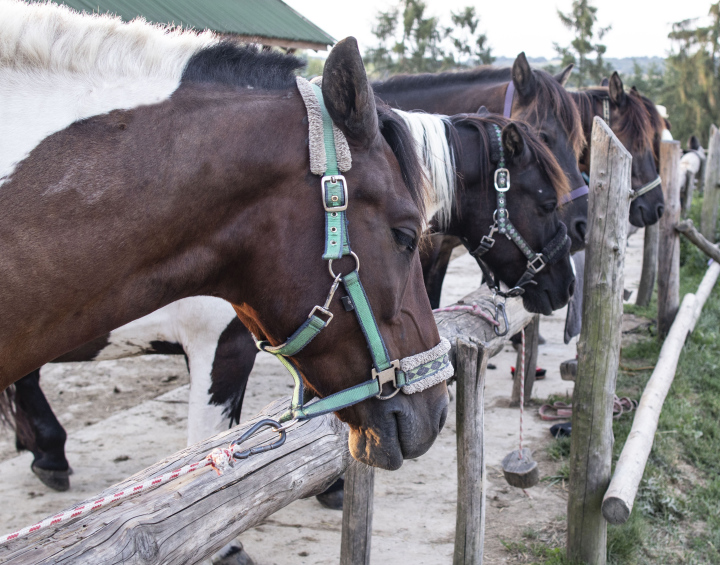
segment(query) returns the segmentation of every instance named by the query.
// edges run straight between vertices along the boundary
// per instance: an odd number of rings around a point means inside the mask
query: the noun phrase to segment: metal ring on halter
[[[355,271],[359,273],[360,262],[358,257],[354,252],[350,251],[350,255],[355,259],[356,263]],[[338,278],[339,276],[334,273],[332,269],[332,265],[333,261],[331,258],[328,262],[328,268],[331,275],[334,279]]]

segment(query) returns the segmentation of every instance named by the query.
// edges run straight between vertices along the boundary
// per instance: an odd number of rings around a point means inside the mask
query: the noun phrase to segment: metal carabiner
[[[257,433],[261,428],[268,427],[274,428],[281,436],[275,443],[260,445],[238,453],[234,453],[233,456],[236,459],[246,459],[251,456],[269,451],[280,447],[285,443],[286,437],[286,429],[278,422],[271,419],[263,419],[256,423],[237,440],[231,444],[231,448],[244,442]]]
[[[499,324],[499,314],[502,314],[504,325],[504,331],[500,332],[499,329],[499,325],[493,328],[496,335],[500,337],[507,335],[509,329],[509,325],[504,302],[495,302],[495,319]]]

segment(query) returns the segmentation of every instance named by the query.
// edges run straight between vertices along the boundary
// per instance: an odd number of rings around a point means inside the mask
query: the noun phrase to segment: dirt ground
[[[185,446],[188,378],[183,357],[147,356],[127,360],[53,365],[42,369],[42,385],[51,404],[68,433],[67,454],[74,471],[69,492],[57,493],[44,486],[30,471],[31,454],[16,454],[11,433],[0,430],[0,534],[20,528],[81,501]],[[456,434],[453,400],[445,428],[430,451],[420,459],[407,461],[398,472],[377,472],[373,526],[372,563],[444,565],[451,562],[453,553],[456,489]],[[546,480],[526,492],[507,486],[499,462],[518,445],[519,410],[507,406],[512,384],[509,366],[515,365],[515,351],[508,347],[491,361],[497,368],[488,371],[486,385],[486,458],[488,471],[485,564],[519,563],[517,556],[507,550],[503,542],[521,541],[523,532],[533,529],[544,540],[565,539],[566,492],[563,484],[552,485]],[[325,509],[313,498],[290,505],[241,538],[257,565],[335,564],[339,561],[341,513]],[[541,333],[548,342],[539,349],[539,365],[547,369],[547,378],[536,383],[533,398],[572,394],[572,383],[560,380],[559,363],[576,355],[575,342],[563,344],[564,309],[541,319]],[[290,378],[274,358],[261,354],[252,374],[243,414],[255,414],[273,399],[288,395],[292,387]],[[449,305],[479,286],[480,270],[466,253],[451,262],[443,293],[442,305]],[[550,460],[545,448],[553,440],[548,431],[551,423],[540,420],[534,407],[525,413],[525,444],[533,449],[543,477],[555,475],[560,465]],[[626,289],[636,289],[641,269],[643,230],[631,236],[626,259]]]

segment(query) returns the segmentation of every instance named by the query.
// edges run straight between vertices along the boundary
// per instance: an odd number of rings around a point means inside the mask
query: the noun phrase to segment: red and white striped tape
[[[212,466],[221,475],[223,471],[232,466],[234,454],[240,447],[232,444],[229,448],[216,448],[201,461],[187,465],[157,477],[131,485],[119,492],[76,507],[48,518],[38,523],[9,534],[0,537],[0,545],[38,531],[84,515],[115,502],[122,500],[140,492],[147,491],[208,466]]]
[[[445,312],[462,311],[469,312],[484,319],[492,325],[499,326],[499,322],[495,320],[492,316],[486,313],[479,308],[476,302],[473,302],[472,305],[458,305],[434,309],[433,313]]]

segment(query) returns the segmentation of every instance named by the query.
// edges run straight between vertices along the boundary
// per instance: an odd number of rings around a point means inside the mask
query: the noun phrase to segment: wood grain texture
[[[41,531],[0,548],[0,563],[16,565],[45,564],[59,565],[138,564],[188,565],[207,558],[245,530],[260,523],[271,514],[295,500],[322,492],[344,471],[351,459],[348,448],[348,429],[332,414],[292,425],[288,432],[286,443],[278,449],[238,462],[220,477],[209,467],[143,494],[104,508],[75,521]],[[254,419],[172,455],[103,492],[100,497],[115,492],[134,481],[145,480],[201,459],[214,448],[227,446],[261,417],[278,417],[289,406],[289,399],[273,402]],[[278,434],[266,431],[248,441],[248,447],[276,439]]]
[[[636,304],[640,306],[648,306],[651,300],[656,281],[658,260],[659,228],[658,223],[645,227],[642,270],[636,298]]]
[[[717,262],[720,262],[720,248],[708,240],[696,229],[692,220],[688,219],[681,222],[675,226],[676,231],[682,234],[686,237],[710,258]]]
[[[626,522],[630,515],[641,479],[652,447],[659,418],[663,404],[674,378],[678,360],[695,313],[695,295],[687,294],[662,348],[654,370],[645,388],[635,415],[632,428],[618,461],[610,484],[603,498],[602,513],[610,523],[619,524]]]
[[[602,498],[610,479],[613,436],[612,427],[612,409],[620,352],[624,281],[623,273],[630,200],[631,156],[601,119],[595,118],[593,127],[588,220],[582,326],[578,347],[578,371],[573,397],[572,432],[568,510],[567,554],[569,561],[597,565],[604,565],[606,560],[607,525],[601,513]]]
[[[486,471],[484,457],[484,386],[486,369],[489,355],[482,345],[458,339],[456,353],[457,396],[456,404],[458,488],[455,543],[453,565],[481,565],[483,561],[485,518]]]
[[[353,460],[346,471],[345,476],[342,529],[340,565],[369,565],[371,548],[375,469]]]
[[[715,125],[711,125],[710,130],[708,150],[705,165],[705,172],[703,192],[704,194],[701,212],[701,232],[705,238],[713,242],[715,242],[718,210],[718,206],[720,199],[720,132]]]
[[[681,155],[681,149],[679,141],[662,141],[660,155],[660,172],[665,203],[665,210],[659,221],[658,267],[658,333],[662,338],[667,334],[678,310],[680,302],[679,292],[680,260],[680,249],[679,238],[675,228],[680,220],[680,184],[678,180],[678,172]]]

